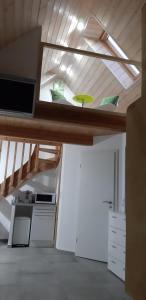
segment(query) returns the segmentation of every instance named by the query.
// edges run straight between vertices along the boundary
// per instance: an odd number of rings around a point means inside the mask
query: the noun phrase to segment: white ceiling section
[[[102,29],[113,38],[129,59],[133,59],[137,61],[141,61],[141,9],[146,1],[140,0],[79,0],[0,0],[0,46],[1,48],[15,40],[20,36],[39,25],[42,25],[42,41],[82,49],[91,50],[91,48],[85,39],[90,39],[97,45],[98,40],[102,37]],[[97,108],[103,98],[107,96],[119,95],[119,105],[116,111],[125,112],[130,103],[131,103],[141,96],[141,74],[133,79],[128,79],[127,75],[122,75],[123,65],[120,66],[120,72],[115,66],[115,74],[106,66],[102,60],[84,57],[50,49],[45,49],[43,57],[42,74],[42,83],[46,85],[52,78],[61,77],[74,95],[80,92],[89,94],[93,96],[95,100],[91,107]],[[126,80],[127,87],[121,84],[122,80]],[[121,82],[116,78],[117,72],[119,72]],[[127,81],[130,80],[130,85]]]

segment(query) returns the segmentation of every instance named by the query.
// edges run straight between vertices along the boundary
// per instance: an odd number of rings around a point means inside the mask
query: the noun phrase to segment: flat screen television
[[[26,114],[33,115],[34,105],[34,99],[35,85],[36,81],[31,79],[21,78],[16,77],[9,75],[4,75],[0,74],[0,113],[11,114],[16,114],[14,113],[21,114]]]

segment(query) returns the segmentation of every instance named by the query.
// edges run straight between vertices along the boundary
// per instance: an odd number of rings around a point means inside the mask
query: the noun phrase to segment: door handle
[[[114,203],[111,201],[109,201],[105,200],[107,201],[102,201],[102,203],[106,203],[110,205]]]

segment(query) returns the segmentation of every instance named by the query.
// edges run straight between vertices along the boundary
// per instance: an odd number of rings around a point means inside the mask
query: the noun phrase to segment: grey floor
[[[73,254],[53,249],[41,248],[8,248],[5,246],[0,246],[0,300],[59,300],[129,300],[131,299],[125,295],[123,282],[107,270],[106,264],[92,261],[75,257]]]

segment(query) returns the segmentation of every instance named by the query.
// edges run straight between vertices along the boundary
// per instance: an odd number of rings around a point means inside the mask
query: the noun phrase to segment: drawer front
[[[115,244],[110,241],[108,247],[108,256],[111,256],[115,258],[125,264],[125,248],[116,244]]]
[[[126,229],[126,219],[125,215],[120,214],[116,213],[110,213],[109,220],[109,226],[115,228],[120,229],[125,231]]]
[[[108,269],[114,273],[116,275],[124,281],[125,281],[125,264],[124,264],[120,262],[114,258],[110,256],[108,262]]]
[[[46,216],[42,216],[38,215],[40,216],[34,216],[32,219],[31,233],[30,238],[32,240],[47,240],[45,241],[53,240],[54,234],[54,233],[55,215],[50,217]]]
[[[33,212],[33,217],[36,216],[49,216],[47,217],[51,216],[54,216],[56,214],[53,212],[51,212],[47,211],[49,212],[45,211],[37,211]]]
[[[42,215],[46,216],[45,215],[47,216],[55,214],[56,210],[56,207],[40,206],[37,207],[36,205],[33,209],[33,216]]]
[[[39,211],[37,210],[41,211],[39,210],[46,211],[56,211],[56,206],[54,205],[50,205],[44,204],[46,205],[35,204],[33,207],[33,211]]]
[[[123,246],[125,249],[126,239],[126,233],[123,231],[110,227],[109,230],[109,241],[113,242],[115,244]]]

